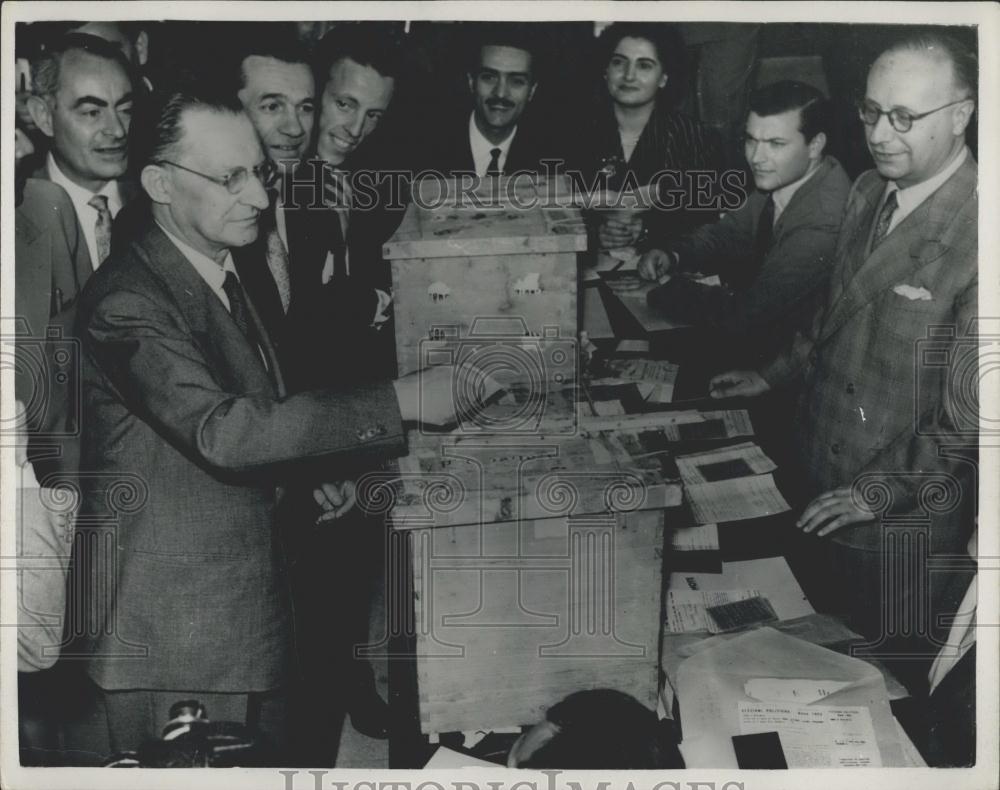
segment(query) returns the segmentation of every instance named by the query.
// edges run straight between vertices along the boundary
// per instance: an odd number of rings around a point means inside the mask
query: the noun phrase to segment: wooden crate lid
[[[415,187],[417,193],[396,233],[383,247],[383,256],[390,260],[540,253],[579,252],[587,249],[586,231],[580,211],[570,204],[568,185],[564,179],[531,178],[484,180],[476,190],[462,190],[462,183],[454,179],[423,179]]]

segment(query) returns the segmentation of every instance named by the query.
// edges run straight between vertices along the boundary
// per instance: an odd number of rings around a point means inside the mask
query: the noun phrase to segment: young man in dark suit
[[[466,105],[458,112],[447,112],[428,128],[427,138],[420,143],[417,163],[422,170],[449,176],[465,173],[481,178],[492,175],[511,175],[519,172],[544,173],[543,159],[553,155],[541,124],[531,121],[527,111],[538,87],[538,48],[523,26],[514,24],[485,24],[474,30],[466,77],[472,101],[471,109]]]
[[[73,590],[106,591],[87,600],[85,621],[72,624],[83,636],[77,649],[106,706],[113,750],[133,749],[145,738],[156,737],[173,702],[199,698],[213,719],[256,723],[280,744],[286,736],[284,694],[289,675],[291,611],[275,545],[276,486],[316,466],[312,474],[400,454],[404,448],[403,420],[451,421],[451,369],[434,370],[423,378],[356,386],[346,393],[323,390],[287,395],[280,367],[265,329],[239,281],[230,251],[257,238],[259,214],[267,208],[268,165],[253,127],[236,98],[201,88],[166,92],[153,107],[135,149],[143,187],[151,201],[151,217],[126,249],[116,251],[92,278],[81,300],[78,323],[83,345],[84,427],[80,468],[85,472]],[[353,506],[353,484],[343,480],[318,487],[316,497],[329,517],[339,517]]]
[[[663,283],[648,293],[649,304],[674,320],[715,332],[720,336],[712,351],[717,371],[734,364],[752,365],[772,358],[796,329],[806,327],[825,292],[850,183],[838,161],[824,154],[829,128],[829,105],[819,90],[798,82],[778,82],[753,92],[745,128],[745,154],[757,188],[737,210],[727,213],[719,222],[703,226],[682,237],[656,239],[656,228],[651,228],[652,248],[640,258],[639,275]],[[682,276],[686,272],[721,275],[722,286],[708,286]]]
[[[876,168],[861,175],[852,189],[838,241],[828,298],[809,331],[797,333],[790,348],[761,369],[723,372],[712,381],[713,396],[755,396],[796,375],[804,377],[803,392],[795,418],[796,468],[802,475],[804,510],[797,523],[819,559],[811,575],[830,604],[849,614],[852,626],[879,646],[908,654],[899,669],[913,676],[938,650],[931,637],[942,638],[940,615],[955,611],[958,601],[947,601],[940,575],[930,573],[928,554],[960,555],[969,535],[975,502],[975,447],[978,425],[976,328],[978,284],[977,167],[964,138],[976,106],[977,60],[961,43],[943,31],[917,29],[891,44],[872,64],[859,112]]]

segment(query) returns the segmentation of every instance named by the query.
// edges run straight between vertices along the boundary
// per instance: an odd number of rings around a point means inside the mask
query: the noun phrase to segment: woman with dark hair
[[[695,121],[671,109],[683,84],[683,45],[675,26],[659,23],[613,23],[602,32],[597,44],[607,93],[597,111],[584,125],[587,131],[576,135],[584,147],[575,163],[590,185],[603,172],[607,189],[613,190],[649,184],[664,169],[681,173],[660,181],[661,190],[669,189],[683,198],[677,210],[658,212],[657,222],[664,222],[679,231],[717,218],[717,210],[692,210],[693,177],[684,176],[688,171],[721,171],[722,156],[718,141]],[[642,229],[640,218],[628,223],[609,219],[600,226],[599,235],[602,248],[610,248],[635,243]]]

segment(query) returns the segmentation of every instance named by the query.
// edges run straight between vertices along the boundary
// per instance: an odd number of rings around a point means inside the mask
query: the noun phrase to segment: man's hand
[[[352,480],[323,483],[319,488],[314,490],[313,495],[315,501],[321,508],[322,512],[316,521],[316,525],[338,519],[351,510],[356,505],[356,485]]]
[[[398,379],[394,381],[402,419],[406,422],[417,422],[428,425],[439,426],[449,425],[457,420],[457,406],[477,408],[502,388],[495,380],[473,365],[464,362],[460,367],[446,365],[434,366]],[[456,392],[460,395],[463,402],[456,405]]]
[[[795,525],[807,534],[815,531],[817,536],[825,536],[847,525],[874,520],[875,516],[870,511],[859,508],[852,497],[850,486],[823,493],[814,499],[805,509]]]
[[[599,242],[602,249],[612,249],[627,246],[634,243],[638,239],[643,227],[643,223],[641,214],[635,214],[626,220],[609,217],[603,220],[598,231]]]
[[[713,377],[709,384],[709,395],[713,398],[746,397],[755,397],[763,394],[771,389],[770,385],[758,372],[751,370],[735,370],[721,373]]]
[[[666,251],[657,249],[650,249],[640,257],[638,265],[638,273],[641,278],[650,281],[657,281],[662,277],[669,274],[673,266],[674,262],[672,254]]]

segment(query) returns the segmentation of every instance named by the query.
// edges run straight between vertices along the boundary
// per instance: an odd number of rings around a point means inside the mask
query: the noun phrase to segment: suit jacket
[[[431,129],[429,136],[419,145],[418,160],[420,166],[417,170],[428,170],[450,176],[458,172],[476,172],[469,134],[469,108],[464,113],[448,115],[441,123]],[[554,156],[557,148],[551,141],[542,124],[532,118],[530,113],[522,118],[510,146],[504,165],[503,172],[507,176],[519,171],[535,173],[546,172],[541,160]]]
[[[289,635],[289,614],[273,542],[276,483],[303,471],[295,462],[319,464],[322,469],[400,454],[405,441],[392,385],[360,387],[345,395],[321,390],[286,397],[278,363],[256,311],[250,308],[262,348],[249,344],[215,294],[156,224],[151,223],[126,252],[112,255],[91,279],[80,303],[79,330],[83,344],[84,424],[81,467],[86,474],[79,529],[84,550],[77,564],[96,590],[109,590],[104,599],[92,602],[85,646],[91,677],[104,689],[199,689],[222,692],[246,692],[275,688],[285,680]],[[93,549],[102,545],[113,547],[107,556]],[[110,533],[108,545],[98,541],[101,533]]]
[[[757,261],[754,248],[758,223],[768,197],[756,190],[739,209],[724,216],[718,223],[703,226],[667,246],[678,254],[681,270],[721,275],[730,287],[710,287],[677,276],[648,294],[648,303],[677,320],[721,330],[726,337],[745,347],[748,364],[755,365],[771,358],[784,346],[796,328],[806,329],[825,294],[850,183],[840,164],[833,157],[824,157],[815,172],[794,194],[774,225],[771,244],[762,262]]]
[[[137,182],[124,178],[118,180],[119,194],[122,204],[122,208],[119,215],[137,198],[146,196]],[[81,240],[82,251],[90,272],[95,268],[91,260],[82,227],[79,221],[79,217],[76,217],[79,236]],[[50,181],[45,160],[43,160],[41,165],[32,173],[31,178],[46,181]],[[118,215],[113,222],[118,223]],[[71,200],[68,204],[73,207]],[[112,244],[114,245],[114,236]]]
[[[16,354],[20,361],[15,370],[15,393],[29,411],[28,431],[31,437],[31,455],[42,478],[48,473],[74,474],[78,463],[78,367],[79,351],[72,341],[77,298],[92,271],[86,245],[79,230],[72,204],[64,190],[46,181],[27,179],[22,199],[15,212],[15,314],[20,321],[16,331],[24,338],[17,343]]]
[[[931,550],[959,551],[965,544],[971,524],[958,505],[974,502],[973,490],[956,490],[953,484],[970,483],[971,466],[947,447],[975,445],[978,427],[975,366],[978,343],[963,338],[976,331],[978,279],[977,238],[977,165],[970,153],[959,169],[870,252],[870,238],[885,182],[874,170],[861,175],[851,191],[838,243],[828,302],[808,333],[798,333],[789,349],[761,372],[772,384],[803,370],[805,378],[796,427],[802,471],[807,475],[807,497],[857,482],[877,503],[890,504],[894,512],[912,512],[931,521]],[[875,551],[882,546],[878,522],[839,529],[831,537],[846,545]],[[927,503],[925,484],[936,482],[948,501]],[[921,288],[929,298],[908,298]]]

